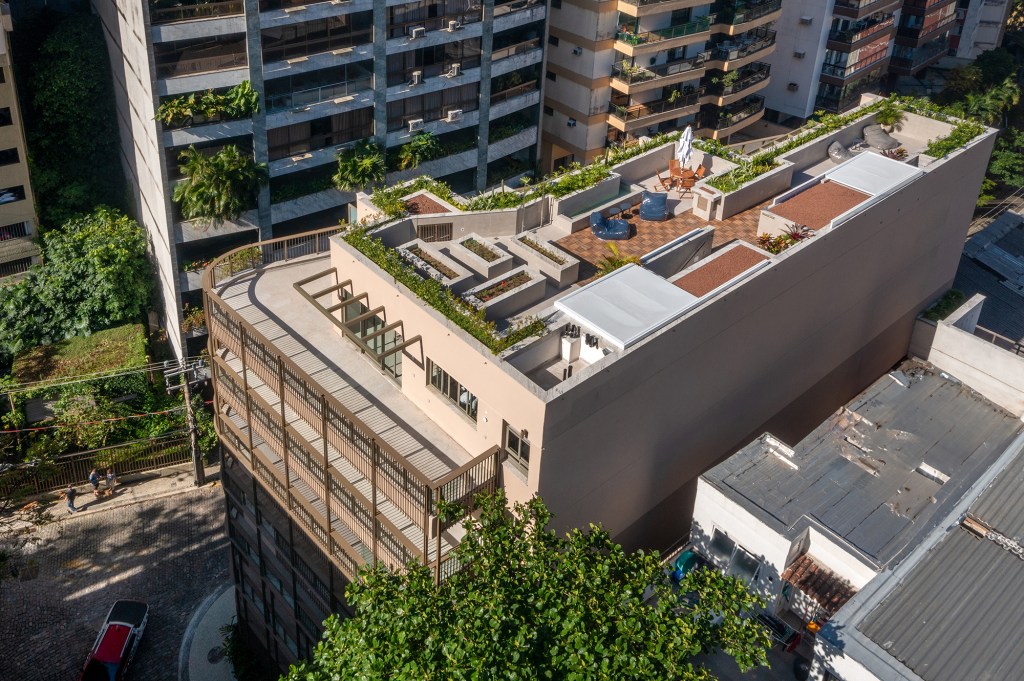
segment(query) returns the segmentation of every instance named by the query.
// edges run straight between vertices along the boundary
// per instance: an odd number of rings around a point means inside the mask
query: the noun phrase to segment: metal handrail
[[[736,25],[751,22],[776,11],[780,10],[782,4],[781,0],[768,0],[770,1],[751,6],[744,3],[738,3],[733,7],[722,8],[718,10],[716,23],[731,25]]]
[[[704,94],[704,88],[699,88],[686,94],[681,92],[675,100],[666,99],[625,107],[613,104],[609,104],[609,113],[625,121],[633,121],[675,110],[699,104],[700,97]]]
[[[372,89],[373,78],[371,74],[362,77],[352,78],[344,81],[323,86],[274,95],[266,95],[266,101],[267,112],[272,113],[312,105],[359,92]]]
[[[611,75],[629,84],[651,81],[705,68],[705,63],[710,57],[710,51],[705,51],[695,56],[685,59],[647,67],[634,66],[626,63],[625,59],[613,65]]]
[[[744,58],[768,48],[775,44],[776,40],[776,32],[772,30],[768,30],[762,27],[756,31],[761,37],[747,44],[724,47],[720,45],[715,46],[712,51],[712,59],[718,61],[731,61]]]
[[[843,65],[823,63],[821,74],[841,78],[845,78],[874,64],[882,61],[889,56],[886,49],[872,54],[865,58],[851,65],[843,66]]]
[[[635,46],[654,43],[709,31],[715,15],[708,15],[687,23],[662,29],[638,33],[634,31],[619,29],[615,36],[616,40]]]
[[[828,37],[828,40],[838,42],[852,44],[887,29],[891,28],[895,23],[895,15],[890,13],[885,15],[879,15],[878,20],[868,24],[858,27],[854,27],[844,30],[831,32]]]
[[[158,7],[151,3],[150,8],[150,23],[155,25],[227,16],[240,15],[244,13],[244,3],[240,0],[225,0],[220,2],[210,2],[190,4],[182,4],[171,7]]]
[[[770,74],[770,64],[760,62],[756,62],[746,67],[747,71],[746,76],[740,71],[742,77],[734,83],[727,85],[721,82],[717,83],[712,83],[708,88],[709,93],[723,96],[727,96],[741,92],[769,78]]]
[[[536,38],[502,48],[493,50],[491,58],[492,63],[515,55],[522,54],[540,47],[540,38]]]

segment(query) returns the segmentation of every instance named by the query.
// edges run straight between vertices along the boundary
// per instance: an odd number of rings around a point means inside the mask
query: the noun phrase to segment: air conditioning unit
[[[801,59],[805,58],[806,54],[807,53],[803,50],[798,50],[793,52],[793,57],[797,59]]]
[[[426,31],[425,27],[419,26],[414,27],[409,27],[409,38],[412,39],[420,38],[424,36]]]
[[[454,123],[462,121],[464,113],[462,109],[454,109],[449,111],[445,120],[449,123]]]
[[[801,16],[798,22],[802,25],[811,25],[813,22],[813,17],[809,16]]]
[[[410,86],[414,86],[418,85],[422,83],[423,76],[422,71],[418,70],[412,72],[411,77]]]
[[[408,126],[409,132],[416,132],[422,130],[424,127],[425,123],[423,119],[413,119],[408,122]]]
[[[454,63],[450,65],[450,69],[445,75],[449,78],[453,78],[458,77],[461,73],[461,63]]]
[[[448,22],[448,29],[447,27],[448,32],[454,32],[462,28],[462,26],[460,22],[456,20],[452,20]]]
[[[567,127],[576,127],[577,123],[577,120],[573,118],[569,118],[567,121]]]
[[[787,89],[792,92],[796,92],[799,88],[799,84],[795,82],[791,82],[787,85]]]
[[[573,54],[577,56],[578,56],[582,55],[583,51],[582,47],[576,46],[573,50]]]

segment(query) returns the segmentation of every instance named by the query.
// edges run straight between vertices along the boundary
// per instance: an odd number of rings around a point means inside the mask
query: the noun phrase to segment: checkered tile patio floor
[[[674,216],[663,222],[654,222],[642,220],[635,216],[630,218],[631,232],[629,239],[615,242],[622,257],[642,256],[688,232],[709,225],[715,228],[713,249],[738,239],[756,245],[756,237],[761,208],[767,204],[761,204],[722,221],[698,218],[689,212]],[[589,228],[574,233],[555,242],[558,246],[581,260],[580,281],[588,280],[596,274],[598,261],[610,254],[606,241],[595,238]]]

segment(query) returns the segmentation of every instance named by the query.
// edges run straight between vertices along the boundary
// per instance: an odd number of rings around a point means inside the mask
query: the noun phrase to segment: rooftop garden
[[[377,237],[369,233],[372,227],[351,229],[341,238],[410,290],[422,300],[497,354],[525,339],[543,332],[545,325],[541,319],[531,319],[511,324],[501,333],[493,321],[485,320],[483,311],[474,309],[470,303],[456,295],[439,281],[429,278],[425,279],[418,274],[413,265],[408,262],[394,249],[389,248]]]
[[[75,336],[52,344],[37,346],[16,356],[12,369],[12,375],[18,383],[53,381],[67,378],[109,372],[146,365],[148,361],[146,336],[142,324],[129,324],[96,332],[88,336]]]
[[[158,108],[156,118],[169,128],[186,127],[193,124],[198,117],[201,122],[247,118],[259,111],[259,93],[251,87],[249,81],[244,81],[238,85],[221,92],[210,90],[203,93],[193,93],[172,97],[162,102]]]

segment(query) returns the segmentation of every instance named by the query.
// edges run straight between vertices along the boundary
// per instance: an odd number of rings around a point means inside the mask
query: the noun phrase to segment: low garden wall
[[[452,241],[445,243],[444,252],[448,255],[485,280],[489,280],[512,270],[515,264],[512,255],[496,246],[488,239],[475,232],[464,235],[456,235]],[[471,239],[474,240],[484,248],[493,252],[497,257],[493,260],[488,260],[474,252],[463,243]]]
[[[524,265],[507,272],[467,291],[466,295],[475,297],[502,282],[522,274],[528,275],[530,280],[508,291],[486,301],[482,301],[485,315],[488,320],[506,319],[534,304],[541,301],[544,297],[546,289],[546,277]]]
[[[572,285],[579,279],[579,260],[554,246],[551,242],[542,239],[531,233],[505,239],[502,242],[514,256],[545,276],[559,289]],[[523,239],[531,239],[538,247],[547,251],[551,255],[546,254],[523,242]],[[552,258],[557,258],[559,262]]]

